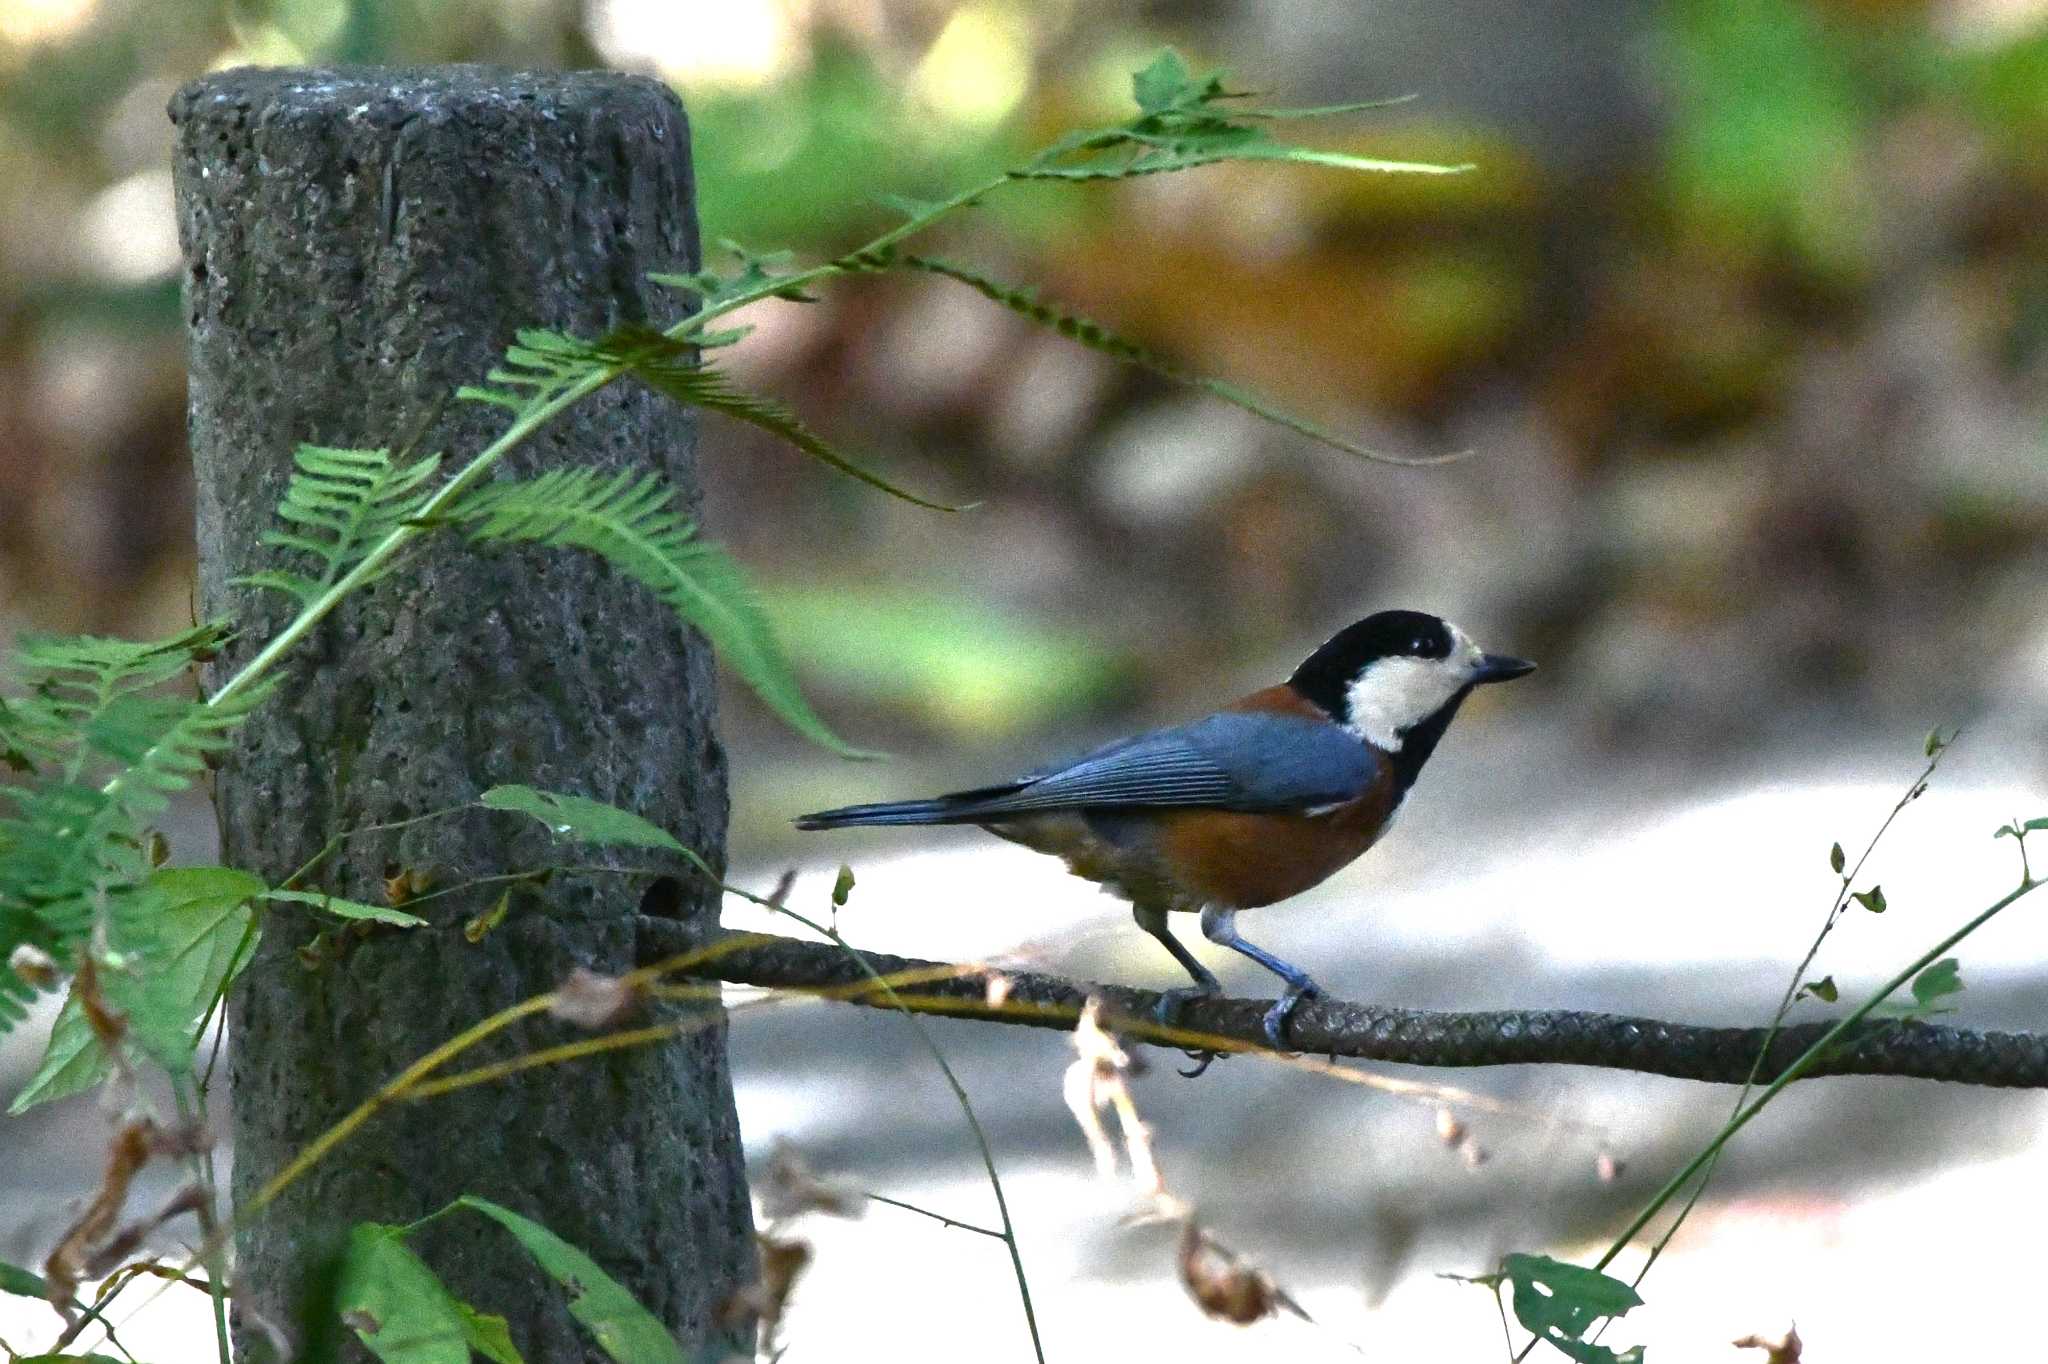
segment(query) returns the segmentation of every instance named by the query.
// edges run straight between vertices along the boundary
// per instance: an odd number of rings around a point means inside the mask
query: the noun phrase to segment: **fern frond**
[[[22,695],[0,703],[0,762],[17,772],[36,773],[44,763],[66,764],[75,779],[91,746],[87,736],[105,731],[109,709],[207,659],[233,635],[224,624],[207,624],[160,641],[132,641],[88,636],[66,637],[31,635],[21,636],[7,672],[9,687]]]
[[[657,477],[568,468],[525,480],[490,484],[463,497],[445,515],[479,542],[523,542],[581,549],[598,554],[617,569],[652,589],[685,623],[700,630],[734,671],[796,731],[846,756],[862,756],[838,739],[804,700],[791,667],[739,566],[717,546],[697,538],[694,527],[675,514],[671,489]]]
[[[792,410],[778,402],[734,388],[723,372],[699,361],[696,347],[644,326],[619,327],[592,345],[591,352],[676,402],[713,411],[770,432],[838,471],[903,500],[932,510],[957,511],[963,508],[928,500],[892,483],[842,453],[804,425]]]
[[[711,410],[769,431],[827,465],[891,495],[930,509],[953,511],[961,508],[927,500],[890,482],[829,445],[783,404],[735,389],[721,372],[700,362],[697,342],[677,340],[647,326],[625,325],[589,342],[559,332],[521,331],[503,366],[489,372],[489,381],[509,387],[492,390],[466,387],[457,395],[523,410],[532,403],[544,402],[595,373],[630,376],[679,403]],[[660,276],[659,281],[677,287],[700,287],[697,276]]]
[[[66,759],[61,768],[0,789],[0,963],[26,942],[50,953],[61,965],[70,966],[95,925],[135,903],[132,891],[152,871],[146,849],[148,828],[174,794],[190,785],[270,690],[259,685],[219,705],[173,697],[118,694],[86,715],[65,715],[75,731],[67,737],[41,736]],[[52,644],[75,662],[109,641],[63,641]],[[24,998],[33,991],[13,971],[0,970],[0,992]],[[0,1009],[0,1034],[11,1025],[11,1010]]]
[[[1365,448],[1316,423],[1279,408],[1259,396],[1226,381],[1190,373],[1169,360],[1090,319],[1043,302],[1033,290],[1008,285],[985,274],[939,258],[890,253],[877,253],[856,259],[860,267],[871,270],[898,268],[934,274],[963,284],[1005,308],[1093,350],[1172,381],[1201,390],[1257,416],[1336,449],[1375,462],[1404,466],[1428,466],[1461,458],[1460,454],[1404,458]]]
[[[522,329],[515,333],[515,344],[507,349],[503,362],[486,374],[486,385],[458,387],[456,398],[493,404],[521,412],[551,400],[579,382],[616,366],[578,339],[557,331],[542,329]]]
[[[439,469],[440,455],[399,462],[385,449],[345,449],[301,444],[294,452],[295,471],[276,515],[289,528],[266,531],[260,540],[264,545],[298,551],[311,556],[317,568],[310,575],[274,568],[236,578],[238,584],[282,590],[308,605],[358,563],[377,544],[415,513],[430,495],[424,486]]]

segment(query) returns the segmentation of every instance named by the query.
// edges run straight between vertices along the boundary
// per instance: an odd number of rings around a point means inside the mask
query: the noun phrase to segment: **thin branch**
[[[1457,1013],[1399,1009],[1320,998],[1303,1001],[1290,1020],[1290,1039],[1305,1053],[1442,1067],[1567,1063],[1735,1085],[1775,1079],[1834,1025],[1822,1021],[1779,1028],[1700,1026],[1612,1014],[1561,1010]],[[864,966],[840,946],[769,935],[749,935],[751,941],[678,973],[789,991],[834,990],[848,1003],[948,1015],[1071,1031],[1088,996],[1100,995],[1120,1032],[1143,1041],[1241,1051],[1265,1051],[1261,1023],[1270,1000],[1194,1000],[1171,1029],[1154,1022],[1158,992],[1074,981],[1045,974],[1002,970],[1009,992],[1000,1004],[990,1004],[986,984],[990,969],[863,952]],[[1910,1021],[1880,1020],[1861,1023],[1801,1076],[1874,1075],[1922,1078],[1993,1087],[2048,1088],[2048,1034],[1991,1032]],[[651,955],[670,953],[691,940],[680,922],[643,920],[643,942]],[[897,979],[902,972],[929,973],[931,983],[897,991],[895,1000],[855,989],[870,970]]]
[[[863,1192],[862,1196],[872,1201],[905,1210],[939,1222],[948,1227],[972,1232],[998,1240],[1008,1240],[1003,1231],[973,1223],[962,1221],[915,1204],[872,1192]]]

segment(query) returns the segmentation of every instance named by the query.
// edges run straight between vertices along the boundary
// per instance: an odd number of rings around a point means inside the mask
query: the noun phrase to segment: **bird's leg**
[[[1172,934],[1168,925],[1168,910],[1157,906],[1134,906],[1133,917],[1138,926],[1161,942],[1193,979],[1194,985],[1163,990],[1154,1015],[1162,1026],[1174,1026],[1187,1003],[1195,999],[1220,995],[1221,987],[1217,977]],[[1191,1078],[1202,1073],[1216,1056],[1213,1051],[1191,1050],[1185,1053],[1197,1063],[1193,1070],[1179,1072]]]
[[[1202,931],[1209,940],[1245,955],[1286,981],[1289,988],[1265,1015],[1262,1027],[1268,1040],[1276,1049],[1284,1049],[1287,1022],[1302,999],[1320,994],[1320,989],[1307,973],[1276,957],[1244,939],[1235,928],[1235,910],[1210,905],[1201,912],[1200,921]]]

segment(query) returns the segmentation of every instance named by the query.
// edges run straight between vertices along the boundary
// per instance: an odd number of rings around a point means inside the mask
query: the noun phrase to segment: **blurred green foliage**
[[[811,685],[821,694],[865,705],[907,707],[926,725],[976,741],[994,741],[1099,707],[1133,682],[1133,659],[1082,631],[1056,626],[1017,611],[993,611],[970,594],[944,587],[906,584],[864,586],[858,591],[812,584],[783,584],[764,591],[765,604],[793,654],[801,660]]]

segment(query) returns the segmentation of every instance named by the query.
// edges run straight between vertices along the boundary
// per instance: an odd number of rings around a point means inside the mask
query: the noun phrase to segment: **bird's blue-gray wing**
[[[1148,733],[1101,748],[1067,764],[1033,773],[1008,792],[992,792],[955,815],[992,816],[1077,808],[1191,806],[1247,811],[1301,809],[1348,800],[1363,792],[1376,773],[1371,753],[1362,742],[1337,726],[1284,715],[1227,711],[1190,724]]]

